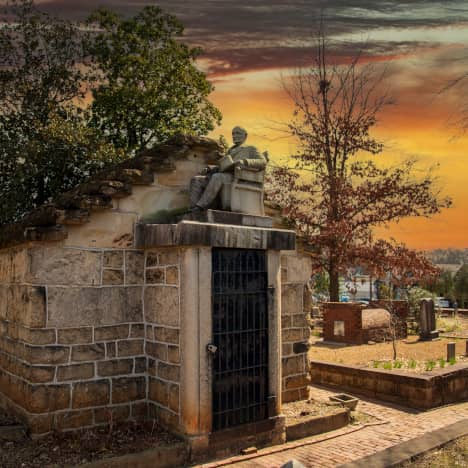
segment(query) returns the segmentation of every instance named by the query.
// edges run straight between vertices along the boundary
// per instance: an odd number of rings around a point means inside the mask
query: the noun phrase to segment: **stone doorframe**
[[[190,247],[183,250],[181,265],[181,383],[180,405],[181,411],[180,428],[184,435],[190,439],[192,447],[209,445],[209,436],[212,431],[212,359],[207,350],[207,346],[212,340],[212,295],[211,291],[212,271],[212,247]],[[269,374],[270,416],[279,415],[281,408],[281,276],[280,251],[267,250],[268,280]]]

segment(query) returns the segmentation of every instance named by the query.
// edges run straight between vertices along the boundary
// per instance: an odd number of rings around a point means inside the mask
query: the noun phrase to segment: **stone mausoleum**
[[[108,170],[57,199],[53,204],[40,207],[18,223],[0,228],[0,406],[18,416],[36,436],[55,430],[84,428],[126,420],[152,419],[190,442],[193,450],[225,445],[228,439],[241,445],[284,440],[284,419],[281,415],[281,402],[307,398],[307,346],[309,331],[305,314],[310,307],[305,284],[310,275],[310,262],[295,252],[295,232],[273,227],[270,218],[246,213],[210,210],[188,218],[181,216],[189,204],[189,182],[205,165],[216,163],[223,154],[217,143],[208,139],[182,136]]]

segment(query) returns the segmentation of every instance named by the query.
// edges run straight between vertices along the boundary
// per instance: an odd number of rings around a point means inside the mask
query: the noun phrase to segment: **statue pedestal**
[[[202,211],[196,212],[184,215],[183,219],[189,221],[195,221],[208,223],[223,224],[257,227],[268,228],[272,228],[272,218],[264,216],[250,215],[237,212],[214,210],[209,209]]]

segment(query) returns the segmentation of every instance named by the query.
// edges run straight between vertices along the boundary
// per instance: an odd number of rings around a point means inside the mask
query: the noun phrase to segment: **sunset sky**
[[[201,46],[205,51],[200,63],[217,88],[211,97],[224,116],[222,125],[211,136],[228,135],[235,124],[244,125],[249,132],[249,141],[263,150],[267,148],[274,161],[294,152],[294,141],[282,138],[272,129],[279,122],[286,122],[291,117],[292,105],[281,89],[281,77],[287,77],[294,68],[310,65],[312,56],[313,37],[322,13],[328,36],[340,43],[336,55],[345,58],[365,45],[367,60],[389,64],[391,92],[398,104],[381,115],[374,133],[386,143],[386,150],[379,158],[388,163],[397,163],[400,158],[419,157],[421,169],[437,165],[438,187],[454,201],[454,207],[431,219],[407,220],[378,233],[386,237],[392,236],[414,248],[427,249],[442,247],[468,247],[468,136],[463,136],[454,123],[468,104],[468,80],[440,93],[453,80],[468,73],[468,2],[464,0],[447,1],[417,0],[400,1],[384,0],[235,0],[166,0],[156,3],[168,12],[177,15],[186,26],[186,39],[190,44]],[[150,2],[123,0],[44,0],[36,2],[49,11],[71,19],[82,19],[97,6],[106,6],[125,14],[131,14]]]

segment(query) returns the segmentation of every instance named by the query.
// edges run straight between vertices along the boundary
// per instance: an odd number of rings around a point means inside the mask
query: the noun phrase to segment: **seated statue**
[[[234,177],[234,171],[236,167],[249,168],[260,170],[265,169],[267,162],[266,156],[262,154],[253,146],[248,146],[244,144],[247,138],[247,131],[240,127],[235,127],[232,131],[232,136],[234,145],[228,150],[226,156],[220,160],[219,167],[208,167],[205,171],[206,175],[195,176],[191,181],[190,188],[190,199],[192,211],[200,211],[209,208],[216,198],[225,184],[231,184]]]

